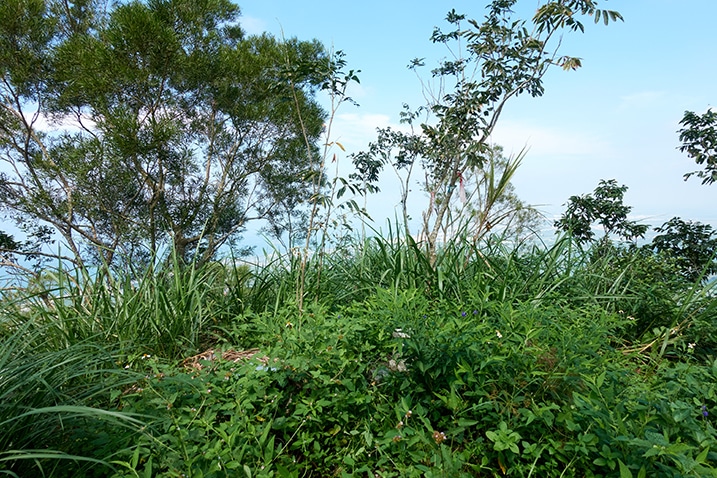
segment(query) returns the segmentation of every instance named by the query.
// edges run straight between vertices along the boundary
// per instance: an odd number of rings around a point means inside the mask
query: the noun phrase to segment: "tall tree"
[[[577,58],[557,55],[563,29],[584,31],[580,16],[588,16],[606,23],[623,18],[616,11],[597,9],[598,0],[554,0],[540,3],[532,21],[516,19],[513,9],[518,0],[494,0],[487,6],[487,14],[482,22],[468,19],[452,10],[446,17],[451,31],[434,30],[431,42],[446,44],[455,55],[430,72],[442,87],[440,92],[429,96],[428,104],[416,111],[404,110],[402,121],[412,127],[409,133],[388,128],[379,130],[378,140],[371,145],[368,151],[354,157],[359,173],[369,181],[375,181],[383,167],[388,165],[403,174],[404,222],[409,223],[405,206],[412,174],[424,173],[419,185],[429,197],[429,207],[424,211],[421,237],[425,240],[430,254],[434,254],[440,232],[456,225],[457,218],[451,214],[453,199],[461,190],[460,185],[465,177],[488,171],[485,166],[491,153],[490,138],[504,107],[510,99],[525,93],[535,97],[543,94],[543,77],[550,67],[559,66],[567,70],[578,68],[582,62]],[[423,59],[415,59],[410,66],[417,68],[424,65]]]
[[[332,70],[330,58],[319,43],[245,35],[239,25],[239,9],[228,0],[136,0],[117,4],[100,0],[6,0],[0,6],[0,159],[4,164],[0,178],[0,200],[3,211],[22,225],[32,221],[53,226],[78,262],[90,256],[108,262],[145,259],[171,245],[180,256],[210,259],[222,245],[237,240],[249,220],[265,219],[279,231],[288,215],[297,215],[312,193],[311,182],[304,180],[317,172],[317,145],[325,115],[314,96]]]

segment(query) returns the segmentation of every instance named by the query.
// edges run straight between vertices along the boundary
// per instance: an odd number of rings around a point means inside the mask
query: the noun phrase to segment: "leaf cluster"
[[[592,241],[595,235],[591,225],[598,223],[604,230],[603,242],[607,242],[611,233],[625,240],[634,240],[644,236],[648,226],[639,224],[637,222],[628,220],[628,215],[632,208],[623,203],[623,197],[628,188],[624,185],[619,186],[616,180],[601,180],[593,193],[580,196],[571,196],[569,200],[565,211],[559,220],[555,221],[555,227],[560,231],[570,234],[578,243],[582,244]]]
[[[704,281],[717,272],[717,264],[716,260],[717,250],[717,234],[710,225],[689,221],[685,221],[676,216],[654,230],[659,234],[652,239],[650,247],[656,251],[668,254],[675,259],[680,270],[685,279],[691,282]]]
[[[679,139],[682,143],[678,150],[685,153],[699,165],[705,165],[703,170],[691,172],[684,175],[685,180],[694,175],[702,179],[702,184],[713,184],[717,179],[717,113],[710,108],[702,115],[687,110],[679,124],[684,126],[678,131]]]
[[[517,19],[513,10],[516,0],[494,0],[488,5],[486,17],[479,22],[453,10],[446,15],[447,31],[435,27],[431,37],[431,42],[445,44],[452,56],[430,71],[434,81],[438,85],[435,91],[423,83],[428,103],[413,112],[406,106],[401,120],[410,126],[411,132],[396,131],[389,128],[379,129],[377,141],[370,144],[368,150],[353,157],[355,166],[364,180],[375,182],[383,169],[389,165],[402,179],[402,203],[405,223],[409,220],[405,205],[414,168],[426,177],[420,183],[423,191],[430,196],[430,201],[422,216],[423,222],[421,234],[430,244],[431,254],[435,253],[439,231],[455,228],[455,219],[449,212],[451,201],[464,175],[480,174],[487,170],[491,150],[489,139],[507,102],[520,95],[540,96],[544,93],[543,78],[550,67],[557,65],[572,70],[580,66],[580,59],[568,57],[557,58],[559,32],[564,29],[584,31],[580,16],[592,16],[596,21],[622,20],[620,14],[614,11],[598,9],[595,0],[549,1],[540,5],[532,20]],[[416,57],[409,67],[415,70],[425,65],[424,60]]]
[[[342,249],[327,259],[321,289],[306,288],[305,310],[298,312],[294,300],[299,258],[264,269],[207,267],[192,271],[179,267],[158,277],[148,275],[139,283],[119,281],[70,286],[52,279],[4,300],[0,333],[9,358],[0,365],[0,375],[18,384],[31,375],[43,380],[50,393],[33,397],[101,409],[119,419],[141,419],[145,428],[115,426],[114,422],[93,419],[60,429],[51,421],[37,422],[32,439],[47,449],[86,459],[62,467],[48,454],[31,461],[15,456],[4,462],[13,470],[49,470],[48,476],[175,476],[182,473],[209,476],[279,476],[363,474],[377,470],[387,476],[506,474],[559,476],[567,470],[602,476],[618,473],[646,476],[712,476],[716,435],[711,413],[717,404],[713,346],[715,307],[706,292],[691,292],[693,285],[683,281],[665,282],[675,270],[659,256],[639,247],[621,254],[604,247],[599,257],[563,239],[550,248],[507,249],[499,241],[478,245],[457,242],[442,248],[432,263],[418,244],[390,236],[352,254]],[[26,388],[9,387],[3,411],[15,424],[24,404],[14,400],[21,389],[32,397],[39,383],[28,379]],[[199,362],[203,370],[186,369],[177,359],[203,351],[211,346],[215,358]],[[655,317],[647,315],[651,298],[665,317],[654,325],[659,335],[636,330]],[[248,361],[221,360],[222,351],[260,350]],[[95,345],[120,346],[121,355],[95,353],[96,362],[85,359]],[[665,286],[667,294],[656,297],[656,286]],[[64,366],[44,366],[59,357]],[[318,273],[309,262],[307,274]]]

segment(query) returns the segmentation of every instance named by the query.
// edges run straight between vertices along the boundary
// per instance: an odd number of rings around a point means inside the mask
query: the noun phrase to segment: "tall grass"
[[[659,360],[660,341],[651,346],[655,361],[637,355],[645,344],[628,308],[648,300],[654,265],[629,248],[584,250],[565,238],[550,246],[529,244],[509,248],[503,240],[476,244],[465,241],[447,244],[438,250],[434,262],[427,261],[423,246],[409,237],[387,235],[326,255],[320,280],[314,275],[319,266],[312,258],[306,265],[303,311],[295,304],[296,256],[278,256],[264,268],[254,271],[241,293],[253,314],[227,338],[241,345],[250,339],[275,365],[215,363],[205,368],[200,391],[179,395],[166,379],[153,385],[166,401],[176,401],[171,409],[157,411],[158,423],[201,424],[192,432],[170,425],[157,440],[184,444],[184,449],[141,451],[158,459],[142,471],[216,470],[207,456],[219,449],[225,464],[246,466],[251,473],[318,474],[322,476],[380,471],[386,476],[528,476],[569,476],[590,472],[604,476],[630,472],[632,476],[704,476],[713,457],[714,430],[700,410],[712,410],[715,390],[708,367],[694,364],[686,336],[669,340],[670,360]],[[688,297],[686,284],[664,284],[676,296],[672,305],[677,312]],[[713,308],[696,296],[685,309],[708,317]],[[152,406],[154,398],[144,395],[125,400],[140,411]],[[647,454],[651,449],[680,443],[662,456]],[[664,376],[675,382],[663,392]],[[241,445],[232,448],[221,445],[228,440]],[[193,456],[186,449],[207,450]],[[668,325],[677,315],[663,317]],[[258,435],[255,446],[245,446]]]
[[[46,273],[41,290],[29,289],[25,292],[5,298],[5,303],[13,306],[13,313],[5,316],[4,326],[7,331],[25,325],[42,331],[28,335],[31,344],[39,350],[60,350],[76,344],[89,342],[112,346],[129,358],[149,354],[155,354],[170,358],[178,358],[202,347],[213,326],[235,315],[242,308],[235,292],[230,296],[229,287],[233,281],[241,281],[245,278],[232,275],[222,263],[213,263],[201,268],[184,267],[176,263],[171,267],[149,268],[139,277],[111,274],[105,270],[95,274],[58,268],[51,273]],[[232,291],[238,291],[241,287],[231,287]]]
[[[198,267],[182,264],[176,259],[160,267],[149,268],[139,276],[58,269],[46,275],[42,284],[4,302],[15,306],[15,313],[4,318],[5,331],[28,322],[44,331],[29,338],[37,350],[61,350],[73,344],[92,342],[115,347],[128,363],[147,353],[173,359],[189,356],[214,343],[216,331],[246,319],[248,313],[276,313],[283,308],[298,307],[297,291],[299,282],[303,283],[301,303],[315,303],[330,309],[365,300],[379,290],[417,290],[432,300],[464,301],[469,297],[503,301],[596,306],[638,317],[636,328],[641,334],[656,327],[674,327],[685,320],[707,322],[714,312],[705,286],[668,282],[672,270],[657,259],[616,247],[584,250],[565,236],[548,245],[536,242],[511,245],[499,237],[477,242],[457,239],[442,245],[432,258],[423,244],[406,235],[402,227],[390,227],[385,235],[348,243],[341,250],[309,256],[306,260],[294,254],[274,254],[260,265],[249,265],[233,261],[214,262]]]
[[[429,297],[445,300],[462,300],[475,291],[480,290],[496,299],[511,301],[522,300],[581,300],[608,304],[629,294],[630,268],[615,276],[611,257],[606,255],[596,260],[595,255],[580,248],[567,237],[560,238],[552,245],[528,242],[510,246],[499,237],[488,238],[484,241],[456,240],[444,244],[436,250],[434,260],[431,260],[425,245],[408,236],[401,236],[402,228],[389,228],[387,235],[370,238],[364,244],[356,244],[353,250],[333,255],[324,282],[316,292],[317,297],[332,297],[343,303],[347,300],[360,300],[380,288],[392,288],[398,290],[414,289],[423,291]]]
[[[119,450],[98,448],[98,436],[123,433],[136,434],[141,423],[140,419],[112,410],[117,395],[145,376],[132,370],[143,357],[155,355],[171,360],[194,354],[211,340],[212,328],[235,314],[237,306],[228,292],[230,281],[241,279],[231,275],[222,264],[212,264],[202,268],[181,265],[177,260],[162,268],[146,270],[140,278],[106,271],[69,270],[61,266],[44,272],[41,280],[15,291],[6,291],[0,306],[0,472],[12,475],[29,476],[53,475],[53,469],[65,461],[79,467],[81,463],[106,465]]]
[[[128,433],[135,433],[141,424],[139,420],[128,415],[105,410],[110,404],[112,390],[128,386],[139,378],[137,374],[116,365],[117,355],[95,341],[78,342],[54,349],[50,348],[58,342],[51,339],[58,331],[50,327],[43,326],[30,319],[21,324],[15,319],[12,332],[8,331],[8,310],[3,308],[2,313],[5,334],[0,340],[0,472],[14,476],[37,476],[52,475],[52,469],[67,459],[72,463],[86,462],[108,466],[105,460],[76,452],[94,439],[99,431],[110,428],[116,430],[126,429]],[[52,345],[38,348],[38,344],[48,341]]]
[[[512,245],[498,237],[482,241],[456,240],[442,245],[433,256],[401,227],[390,227],[386,235],[348,243],[343,249],[303,259],[295,254],[275,254],[258,266],[228,260],[196,266],[173,259],[134,276],[106,270],[46,270],[41,279],[17,291],[6,291],[0,305],[0,473],[53,476],[66,459],[79,470],[93,465],[107,466],[119,452],[125,460],[142,417],[127,416],[116,409],[119,400],[145,373],[140,374],[142,359],[153,355],[169,365],[226,339],[234,346],[260,346],[269,350],[280,344],[299,356],[313,343],[325,343],[327,352],[334,348],[332,327],[347,327],[338,316],[349,312],[364,322],[356,330],[371,353],[388,344],[395,328],[411,327],[414,349],[403,352],[440,364],[460,364],[472,339],[462,331],[479,331],[481,339],[518,328],[529,338],[515,347],[535,348],[547,363],[554,359],[551,345],[534,340],[530,321],[539,316],[534,328],[548,331],[558,350],[578,348],[569,335],[598,326],[601,337],[620,347],[625,354],[648,351],[656,359],[697,349],[703,358],[715,353],[717,309],[710,287],[671,279],[672,268],[662,259],[627,248],[582,249],[566,237],[550,245],[531,243]],[[90,438],[96,431],[124,430],[123,449],[112,450],[112,439],[99,444]],[[425,369],[429,388],[447,377],[442,371]],[[375,374],[384,358],[373,356],[364,373]],[[600,317],[601,324],[586,323],[584,317]]]

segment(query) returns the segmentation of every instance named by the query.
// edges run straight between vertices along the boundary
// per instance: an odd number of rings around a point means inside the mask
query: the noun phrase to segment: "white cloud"
[[[571,170],[580,175],[597,166],[605,164],[605,159],[612,156],[610,143],[593,133],[576,130],[568,130],[555,127],[505,119],[498,126],[492,137],[492,141],[504,147],[506,154],[516,154],[524,148],[528,150],[526,158],[515,179],[520,195],[526,194],[525,199],[534,204],[562,204],[569,195],[581,192],[581,188],[594,187],[600,177],[599,173],[587,174],[578,181],[565,182],[566,173]],[[391,121],[389,115],[370,113],[341,113],[336,116],[330,140],[339,142],[346,148],[346,154],[335,149],[341,164],[341,175],[347,175],[350,165],[346,158],[348,154],[365,150],[370,142],[376,140],[376,128],[390,127],[405,131],[409,127]],[[390,167],[381,177],[379,185],[382,192],[368,201],[369,210],[379,216],[393,217],[395,208],[400,202],[399,192],[400,187]],[[412,215],[418,219],[424,198],[419,186],[412,182],[411,204]],[[416,172],[414,179],[419,178],[420,174]]]
[[[266,23],[262,20],[258,18],[250,16],[242,15],[240,22],[241,27],[247,34],[252,35],[259,35],[267,31],[267,27]]]
[[[497,126],[491,138],[492,143],[503,146],[507,154],[516,154],[525,148],[531,157],[542,156],[556,157],[575,156],[610,156],[611,147],[609,142],[597,135],[578,130],[570,130],[513,120],[503,120]],[[388,115],[375,113],[340,113],[335,116],[331,139],[340,142],[348,149],[355,151],[365,149],[368,143],[376,139],[376,129],[388,127],[402,131],[409,131],[409,126],[392,122]]]
[[[609,149],[608,142],[595,135],[579,131],[562,129],[519,121],[503,120],[497,126],[491,138],[494,143],[503,146],[507,154],[516,154],[525,148],[530,156],[580,156],[602,154],[607,154]]]
[[[667,94],[665,91],[643,91],[620,97],[621,102],[618,108],[620,110],[628,110],[643,109],[651,107],[663,102]]]
[[[369,96],[372,92],[372,88],[365,86],[355,82],[349,84],[347,91],[347,95],[351,98],[355,100]]]
[[[340,113],[335,117],[331,132],[332,136],[331,141],[338,141],[350,152],[357,152],[366,148],[369,142],[374,141],[377,135],[376,129],[390,126],[397,128],[398,126],[391,124],[389,116],[383,114],[359,113]]]
[[[37,112],[28,112],[23,115],[28,123],[33,122],[33,125],[36,130],[48,133],[60,131],[77,132],[83,130],[82,126],[91,129],[95,128],[95,123],[90,119],[83,115],[81,125],[75,115],[68,115],[53,117],[49,117],[42,113],[34,117]]]

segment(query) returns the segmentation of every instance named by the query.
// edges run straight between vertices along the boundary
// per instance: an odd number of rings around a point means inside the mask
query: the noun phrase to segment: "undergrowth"
[[[0,313],[0,472],[12,476],[323,476],[612,476],[629,477],[716,476],[717,446],[712,410],[717,410],[717,363],[714,350],[715,310],[711,287],[673,279],[670,261],[625,248],[586,252],[565,239],[552,246],[507,247],[499,242],[448,244],[431,262],[416,242],[377,238],[306,264],[303,311],[296,304],[297,261],[291,256],[273,258],[260,266],[223,261],[198,268],[175,262],[136,277],[57,270],[42,282],[6,292]],[[209,349],[203,359],[184,360]],[[243,351],[244,360],[227,360]]]

